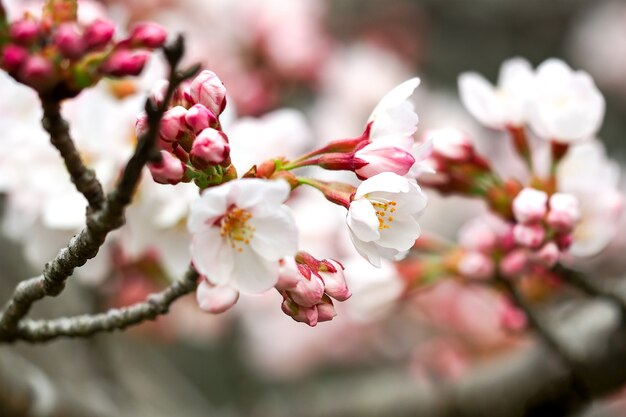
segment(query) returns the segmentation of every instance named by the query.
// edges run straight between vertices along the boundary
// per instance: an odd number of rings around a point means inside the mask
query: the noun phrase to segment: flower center
[[[396,210],[397,205],[396,201],[371,201],[376,213],[379,223],[379,230],[389,229],[394,219],[393,214]]]
[[[256,229],[248,224],[248,220],[252,218],[252,213],[238,207],[234,207],[229,209],[221,220],[220,227],[220,235],[224,238],[228,238],[232,248],[239,252],[243,252],[243,245],[248,245],[253,236]]]

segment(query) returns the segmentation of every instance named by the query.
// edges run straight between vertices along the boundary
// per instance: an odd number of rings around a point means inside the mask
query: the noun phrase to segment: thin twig
[[[531,327],[538,335],[540,339],[561,361],[571,374],[572,387],[579,396],[581,402],[587,401],[591,396],[587,387],[579,373],[579,364],[568,352],[564,350],[559,342],[548,328],[543,323],[541,319],[534,310],[527,302],[516,286],[508,279],[499,277],[495,280],[503,286],[511,297],[516,306],[520,308],[525,314]]]
[[[30,342],[44,342],[61,337],[88,337],[101,332],[108,332],[119,330],[150,320],[154,320],[159,316],[167,313],[172,303],[181,297],[194,291],[197,285],[198,274],[191,266],[183,279],[172,284],[160,293],[150,295],[146,301],[127,307],[116,309],[112,309],[104,313],[62,318],[51,320],[23,320],[19,323],[16,338]]]
[[[74,269],[85,264],[88,260],[96,256],[108,233],[122,226],[125,222],[124,215],[125,208],[130,202],[140,179],[142,170],[146,163],[157,158],[159,154],[156,148],[160,122],[176,89],[185,80],[191,77],[198,71],[199,67],[195,66],[183,72],[178,72],[177,68],[184,51],[183,40],[180,36],[174,44],[163,48],[166,57],[170,66],[169,85],[163,101],[158,107],[153,100],[147,100],[145,108],[148,120],[148,129],[139,139],[135,152],[128,162],[116,187],[107,196],[100,210],[92,212],[87,218],[87,225],[82,231],[71,239],[67,247],[63,248],[55,258],[46,264],[42,275],[19,283],[0,316],[0,339],[7,341],[14,340],[19,321],[27,315],[33,303],[47,296],[56,296],[62,292],[67,278],[72,275]]]
[[[97,210],[101,209],[105,198],[101,183],[98,180],[94,171],[90,168],[86,167],[71,137],[68,124],[63,118],[60,112],[60,101],[49,100],[41,98],[44,115],[41,123],[50,136],[50,141],[60,153],[64,161],[72,181],[75,185],[78,191],[85,196],[91,210]]]

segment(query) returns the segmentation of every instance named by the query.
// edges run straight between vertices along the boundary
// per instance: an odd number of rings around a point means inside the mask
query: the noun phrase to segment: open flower
[[[605,100],[589,75],[583,71],[574,71],[562,61],[557,59],[548,59],[537,68],[536,74],[534,95],[529,110],[529,123],[534,131],[543,138],[565,143],[592,138],[599,129],[603,120],[605,109]]]
[[[257,179],[239,179],[204,191],[201,197],[192,204],[187,228],[193,235],[191,248],[192,260],[197,270],[216,286],[228,284],[240,292],[255,293],[264,291],[275,285],[278,279],[279,261],[282,257],[294,255],[297,250],[297,230],[294,219],[289,208],[282,204],[289,197],[290,187],[285,181],[269,181]]]
[[[417,219],[426,205],[428,199],[416,183],[396,174],[387,172],[379,174],[366,180],[359,186],[349,207],[347,221],[352,241],[358,252],[374,266],[381,267],[381,258],[392,259],[411,248],[421,232]]]
[[[461,100],[468,111],[483,125],[496,129],[505,129],[509,127],[519,126],[525,124],[527,104],[534,78],[532,67],[524,58],[514,58],[504,62],[501,67],[497,87],[489,83],[482,75],[472,72],[467,72],[460,75],[458,81],[460,96]]]

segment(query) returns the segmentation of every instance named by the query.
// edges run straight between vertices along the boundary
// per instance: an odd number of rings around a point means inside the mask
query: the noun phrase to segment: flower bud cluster
[[[163,116],[159,130],[161,153],[161,161],[148,165],[153,178],[157,183],[172,184],[194,180],[201,189],[222,182],[224,175],[230,175],[230,149],[228,138],[221,128],[219,117],[226,104],[226,91],[220,79],[211,71],[204,70],[191,81],[176,91],[169,108]],[[162,81],[151,95],[158,104],[162,102],[167,83]],[[137,117],[136,132],[140,136],[148,126],[145,113]]]
[[[82,89],[92,86],[105,76],[112,77],[136,76],[142,71],[153,49],[163,46],[168,34],[163,28],[153,23],[145,23],[137,25],[126,39],[114,41],[115,26],[112,22],[104,19],[98,19],[86,25],[79,23],[74,15],[53,15],[45,13],[41,19],[28,14],[11,23],[0,47],[0,68],[5,70],[18,81],[33,88],[41,95],[50,95],[59,100],[77,95]]]
[[[343,266],[337,261],[330,259],[318,260],[305,252],[299,252],[295,258],[286,258],[281,261],[281,268],[278,282],[275,287],[283,297],[282,309],[284,313],[291,317],[296,321],[306,323],[313,328],[317,323],[332,320],[336,313],[331,297],[338,301],[345,301],[351,296],[343,274]]]

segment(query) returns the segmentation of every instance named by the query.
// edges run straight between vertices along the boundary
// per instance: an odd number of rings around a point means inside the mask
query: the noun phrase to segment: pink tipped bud
[[[542,191],[530,188],[525,188],[514,198],[512,207],[514,215],[517,221],[521,223],[535,223],[541,221],[546,214],[547,208],[548,195]]]
[[[308,279],[301,275],[295,288],[289,290],[288,292],[293,301],[300,306],[307,307],[312,307],[320,302],[321,299],[324,294],[324,283],[317,275],[313,274]]]
[[[165,99],[166,92],[169,86],[169,82],[163,79],[155,82],[153,87],[151,90],[149,95],[154,101],[157,105],[161,105]]]
[[[30,56],[25,61],[21,67],[19,73],[19,78],[26,84],[38,90],[44,90],[52,86],[56,80],[56,73],[53,64],[47,59],[41,56]]]
[[[334,308],[332,301],[328,296],[324,296],[321,303],[317,304],[316,306],[318,314],[317,322],[324,322],[332,320],[337,314]]]
[[[458,264],[458,270],[460,274],[468,278],[479,280],[485,280],[491,278],[495,269],[493,260],[482,253],[476,252],[468,252],[463,256]]]
[[[302,322],[312,327],[316,326],[318,322],[318,310],[316,306],[310,307],[303,307],[298,305],[294,302],[288,299],[284,299],[281,307],[284,313],[288,315],[298,322]]]
[[[206,279],[203,278],[196,291],[196,298],[200,309],[213,314],[218,314],[226,311],[236,304],[239,298],[239,292],[228,285],[221,285],[215,286],[209,283]]]
[[[566,250],[570,248],[570,247],[573,243],[574,239],[573,235],[571,233],[568,233],[564,234],[560,234],[556,236],[556,242],[560,250]]]
[[[278,291],[293,289],[298,283],[301,275],[299,271],[298,267],[293,257],[286,257],[280,261],[279,277],[275,287]]]
[[[185,116],[185,120],[187,125],[193,132],[197,134],[199,132],[216,124],[217,120],[216,116],[202,104],[196,104],[190,108],[187,112]]]
[[[54,34],[53,40],[58,49],[61,53],[64,56],[71,59],[79,58],[84,53],[86,46],[78,27],[75,23],[64,23],[59,25]]]
[[[138,138],[142,135],[147,131],[148,125],[147,115],[145,112],[141,112],[136,118],[135,131],[136,137]]]
[[[147,51],[132,51],[124,49],[113,53],[104,64],[101,69],[104,74],[116,77],[129,76],[135,76],[140,74],[144,67],[150,55]]]
[[[156,48],[160,47],[165,43],[167,36],[166,30],[160,25],[153,23],[143,23],[136,26],[133,30],[130,37],[130,41],[132,45],[137,47]]]
[[[403,149],[396,147],[391,147],[387,145],[379,143],[372,143],[367,145],[355,153],[355,157],[368,163],[362,167],[356,169],[355,172],[360,179],[366,179],[378,174],[385,172],[392,172],[399,175],[405,175],[411,168],[415,162],[415,159],[411,153]]]
[[[160,137],[167,142],[174,142],[181,137],[185,130],[186,126],[184,121],[187,110],[181,106],[175,106],[165,112],[162,118],[160,126]]]
[[[489,251],[495,247],[498,237],[492,227],[482,218],[477,218],[464,224],[459,231],[458,236],[459,245],[468,250],[471,250],[485,252]]]
[[[526,269],[529,260],[526,251],[520,249],[512,251],[508,254],[501,260],[500,265],[500,269],[503,274],[508,277],[514,277],[520,275]]]
[[[39,26],[37,22],[33,20],[29,19],[23,19],[14,22],[10,25],[9,32],[9,36],[11,40],[17,43],[24,45],[28,45],[34,42],[37,38],[39,34]]]
[[[203,169],[212,164],[220,164],[226,160],[229,156],[230,149],[227,136],[222,132],[212,128],[206,128],[198,134],[192,145],[190,156],[192,164],[199,169]]]
[[[577,221],[580,219],[580,211],[578,199],[573,195],[562,193],[556,193],[550,197],[550,210],[547,217],[547,221],[550,226],[555,229],[562,232],[567,232],[572,231]]]
[[[535,253],[535,259],[546,267],[551,268],[558,262],[560,254],[559,248],[555,242],[547,242],[541,249]]]
[[[17,45],[9,44],[3,49],[2,54],[2,65],[5,70],[9,72],[13,72],[18,71],[22,64],[24,63],[28,56],[27,50]]]
[[[89,49],[96,49],[104,46],[111,41],[115,32],[115,26],[113,22],[101,19],[97,19],[85,28],[83,35],[84,42]]]
[[[433,156],[438,156],[442,158],[454,161],[467,161],[474,153],[474,148],[472,143],[464,132],[453,128],[444,128],[427,131],[424,136],[423,141],[427,141],[432,140],[432,152]]]
[[[520,245],[531,248],[537,248],[542,244],[545,237],[545,232],[544,228],[540,225],[530,225],[518,224],[514,226],[513,233],[515,241]]]
[[[161,153],[162,160],[158,163],[152,163],[148,164],[149,169],[155,182],[162,184],[176,184],[182,181],[186,168],[182,161],[181,161],[168,152],[162,150]]]
[[[219,116],[222,112],[226,104],[226,90],[223,84],[216,74],[208,70],[204,70],[194,78],[189,87],[189,94],[195,105],[197,103],[202,104],[210,110],[214,115]]]
[[[347,286],[344,274],[343,272],[344,268],[340,263],[331,259],[323,261],[319,271],[318,272],[324,283],[324,292],[338,301],[344,301],[351,297],[351,293]],[[330,264],[331,268],[328,268],[326,264]]]
[[[503,328],[513,331],[518,331],[522,330],[526,327],[527,323],[527,318],[523,311],[514,306],[507,302],[502,308],[500,314],[500,322]]]

